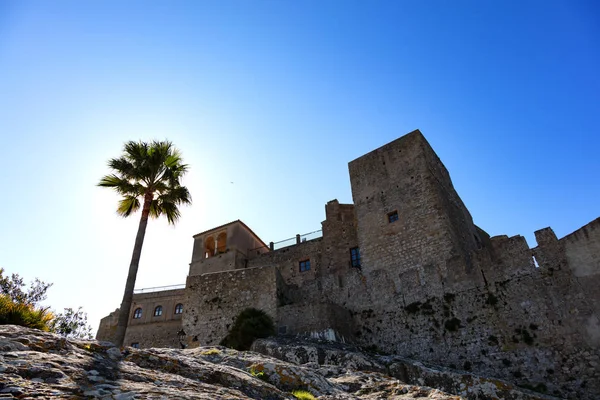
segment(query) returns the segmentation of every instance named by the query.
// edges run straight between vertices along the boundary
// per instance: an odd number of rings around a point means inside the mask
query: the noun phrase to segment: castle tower
[[[393,283],[396,294],[410,293],[418,299],[420,291],[444,290],[443,286],[448,279],[452,280],[452,274],[464,275],[473,273],[470,252],[481,245],[480,232],[473,223],[471,216],[454,189],[447,170],[419,130],[416,130],[349,163],[350,178],[357,222],[358,241],[362,258],[363,273],[377,284],[389,286]]]
[[[245,224],[240,219],[227,224],[202,232],[194,236],[194,244],[189,273],[190,276],[199,275],[206,273],[219,272],[230,270],[241,269],[246,267],[248,259],[269,251],[269,247]]]

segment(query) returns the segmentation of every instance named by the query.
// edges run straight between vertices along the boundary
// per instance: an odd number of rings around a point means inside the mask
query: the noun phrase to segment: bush
[[[0,325],[7,324],[17,325],[49,331],[71,338],[92,339],[92,330],[87,321],[87,315],[80,307],[76,310],[69,308],[65,308],[63,313],[54,314],[47,308],[39,307],[38,303],[46,299],[46,292],[52,285],[36,278],[30,285],[29,289],[26,289],[26,285],[22,277],[14,273],[10,276],[4,276],[5,270],[0,267]]]
[[[69,338],[92,339],[92,328],[88,324],[87,319],[87,315],[80,306],[77,310],[70,308],[65,308],[63,313],[57,314],[51,324],[51,331],[53,332]]]
[[[242,351],[248,350],[256,338],[265,338],[275,334],[275,329],[273,321],[271,317],[263,311],[255,308],[247,308],[238,315],[228,335],[221,341],[221,345]]]
[[[22,290],[26,286],[22,277],[14,273],[10,276],[4,276],[4,269],[0,267],[0,293],[7,296],[16,303],[20,303],[34,305],[46,299],[46,291],[53,285],[42,281],[37,278],[30,284],[30,288],[27,290]]]
[[[20,303],[13,301],[8,295],[0,295],[0,325],[10,324],[11,325],[17,325],[47,331],[51,331],[51,323],[54,316],[48,309],[40,308],[36,309],[32,304]]]
[[[303,390],[296,390],[292,392],[292,395],[297,398],[295,399],[302,400],[316,400],[316,399],[310,392]]]

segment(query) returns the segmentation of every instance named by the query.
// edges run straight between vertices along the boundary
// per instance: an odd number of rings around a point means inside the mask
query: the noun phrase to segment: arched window
[[[217,253],[221,254],[226,252],[226,246],[227,236],[226,232],[221,232],[217,237]]]
[[[142,315],[142,308],[136,308],[133,314],[133,319],[140,319]]]
[[[154,316],[161,316],[162,314],[162,306],[158,305],[160,306],[157,306],[154,310]]]
[[[178,314],[182,314],[183,310],[183,304],[180,303],[175,306],[175,312],[173,313]]]
[[[209,258],[215,255],[215,242],[213,237],[207,237],[205,241],[205,258]]]

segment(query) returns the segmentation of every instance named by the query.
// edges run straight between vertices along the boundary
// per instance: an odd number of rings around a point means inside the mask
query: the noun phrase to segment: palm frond
[[[112,159],[108,161],[108,166],[119,175],[126,179],[132,179],[134,180],[138,178],[138,172],[134,165],[125,157],[118,158]]]
[[[128,180],[119,177],[113,174],[114,175],[107,175],[102,178],[98,184],[98,186],[105,187],[109,187],[114,189],[118,193],[124,195],[138,196],[144,194],[144,188],[137,184],[130,183]]]
[[[152,193],[154,199],[150,205],[150,216],[157,218],[164,214],[170,223],[174,224],[180,216],[176,206],[191,203],[191,197],[188,190],[180,184],[180,178],[188,171],[188,164],[183,164],[180,152],[173,146],[172,142],[165,140],[148,143],[140,141],[129,141],[125,143],[121,157],[109,160],[108,165],[115,172],[102,178],[98,186],[109,187],[124,197],[119,202],[117,212],[124,217],[129,216],[140,208],[140,202],[146,193]]]
[[[123,217],[127,217],[138,210],[140,207],[140,202],[137,196],[124,196],[124,198],[119,201],[119,204],[117,209],[117,213]]]
[[[180,217],[180,212],[176,204],[172,202],[164,201],[159,200],[160,208],[161,215],[165,215],[169,224],[174,225],[176,224]]]

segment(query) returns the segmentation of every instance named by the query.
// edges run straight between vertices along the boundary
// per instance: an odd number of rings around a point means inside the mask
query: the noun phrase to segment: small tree
[[[255,339],[271,336],[275,334],[275,327],[272,319],[268,314],[261,310],[254,308],[247,308],[238,315],[228,335],[222,340],[220,344],[240,351],[249,350]]]
[[[52,285],[51,283],[47,283],[35,278],[31,284],[29,290],[22,290],[26,285],[23,280],[19,275],[14,273],[10,276],[4,276],[4,269],[0,267],[0,294],[3,294],[9,297],[13,302],[32,305],[36,305],[47,298],[46,292]]]
[[[46,292],[53,285],[35,278],[28,290],[24,290],[26,285],[22,277],[14,273],[10,276],[4,276],[4,269],[0,268],[0,325],[9,324],[23,326],[53,332],[66,337],[75,338],[91,339],[92,327],[88,325],[87,315],[80,306],[76,311],[71,308],[65,308],[63,313],[54,314],[49,307],[41,307],[39,303],[47,298]]]
[[[84,312],[80,306],[77,310],[70,308],[65,308],[63,313],[56,314],[56,315],[51,325],[51,331],[55,333],[59,334],[68,338],[91,339],[93,338],[92,333],[92,328],[88,323],[87,313]]]

